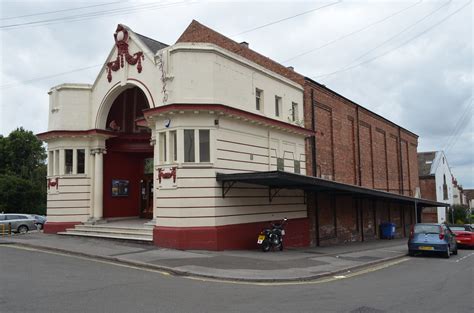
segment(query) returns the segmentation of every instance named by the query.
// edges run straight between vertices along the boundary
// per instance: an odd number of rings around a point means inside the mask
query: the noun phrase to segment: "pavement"
[[[36,232],[9,237],[0,237],[0,245],[13,244],[43,250],[63,253],[120,263],[137,267],[165,271],[174,275],[200,277],[221,280],[260,282],[278,282],[307,281],[355,271],[393,260],[405,257],[407,253],[406,239],[382,240],[325,247],[307,248],[289,248],[285,250],[265,253],[258,250],[227,251],[177,250],[160,248],[150,244],[95,238],[64,236]]]

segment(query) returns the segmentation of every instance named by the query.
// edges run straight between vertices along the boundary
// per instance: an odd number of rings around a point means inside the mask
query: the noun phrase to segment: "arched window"
[[[114,101],[108,115],[106,125],[106,129],[123,133],[133,133],[148,132],[149,129],[140,127],[136,124],[136,120],[143,117],[143,110],[148,108],[148,103],[145,94],[137,86],[123,91]]]

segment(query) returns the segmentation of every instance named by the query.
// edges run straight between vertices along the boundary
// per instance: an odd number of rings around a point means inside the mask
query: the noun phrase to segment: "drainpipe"
[[[316,161],[317,163],[316,150],[316,135],[315,112],[314,91],[315,90],[311,89],[311,115],[312,113],[311,122],[311,128],[312,132],[311,140],[312,174],[313,177],[317,177],[317,166]],[[314,192],[315,218],[316,245],[316,246],[320,246],[319,218],[319,210],[318,203],[317,192]]]
[[[398,138],[399,146],[398,144],[399,154],[399,162],[400,176],[399,174],[400,180],[400,194],[404,195],[404,191],[403,172],[402,153],[401,132],[401,128],[402,127],[398,126]]]
[[[359,186],[362,186],[361,173],[361,155],[360,142],[360,138],[359,115],[359,107],[357,104],[356,109],[357,135],[358,156],[358,182]]]
[[[271,135],[270,130],[266,131],[268,132],[268,171],[271,171]]]

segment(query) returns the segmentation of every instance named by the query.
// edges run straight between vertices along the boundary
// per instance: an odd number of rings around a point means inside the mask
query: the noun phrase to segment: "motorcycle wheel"
[[[261,247],[263,252],[267,252],[270,251],[271,245],[269,241],[270,240],[264,240],[262,243]]]
[[[278,247],[279,250],[282,251],[283,251],[283,241],[280,241],[280,243]]]

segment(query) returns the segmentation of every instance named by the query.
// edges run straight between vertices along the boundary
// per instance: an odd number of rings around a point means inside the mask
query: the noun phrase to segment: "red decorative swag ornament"
[[[111,62],[107,62],[107,79],[110,83],[112,79],[112,71],[116,71],[124,67],[124,58],[128,64],[133,65],[137,64],[137,70],[140,74],[142,70],[142,66],[141,62],[144,58],[143,52],[139,51],[132,55],[130,55],[129,50],[128,39],[129,37],[128,32],[123,26],[119,24],[114,35],[114,37],[118,51],[116,60]]]
[[[51,187],[56,187],[56,191],[58,189],[59,183],[59,178],[54,179],[56,180],[52,179],[48,179],[48,183],[47,185],[49,191]]]
[[[158,168],[158,178],[160,184],[162,180],[163,179],[168,179],[173,178],[173,183],[176,183],[176,172],[177,168],[176,167],[172,167],[170,171],[165,173],[163,168]]]

